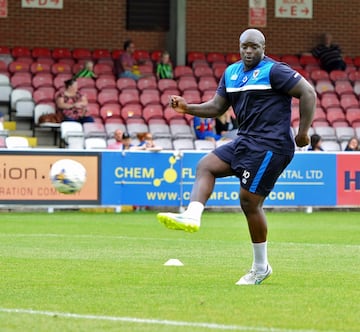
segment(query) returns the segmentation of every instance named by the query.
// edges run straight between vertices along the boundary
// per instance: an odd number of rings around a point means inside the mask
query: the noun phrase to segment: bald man
[[[199,104],[188,104],[185,99],[179,96],[171,96],[170,105],[175,111],[205,118],[220,116],[231,106],[235,112],[239,126],[237,137],[232,141],[217,148],[202,158],[197,165],[196,177],[188,206],[185,212],[180,214],[170,213],[161,213],[157,215],[158,220],[168,228],[193,232],[199,230],[204,207],[214,188],[216,178],[235,176],[240,180],[240,205],[246,217],[253,248],[253,262],[249,272],[236,281],[236,285],[253,285],[260,284],[272,274],[272,269],[268,261],[267,248],[267,223],[263,208],[264,201],[273,188],[277,179],[292,159],[294,154],[294,139],[290,131],[291,115],[291,97],[299,98],[300,123],[295,141],[298,147],[309,145],[308,131],[311,125],[316,105],[316,94],[314,88],[300,75],[286,64],[277,62],[265,56],[265,37],[258,29],[247,29],[240,36],[240,50],[241,60],[227,67],[220,81],[214,97],[209,101]]]

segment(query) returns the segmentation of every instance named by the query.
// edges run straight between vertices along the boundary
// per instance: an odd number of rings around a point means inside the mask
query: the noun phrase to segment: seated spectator
[[[3,126],[4,120],[4,113],[0,111],[0,130],[4,130],[4,124]]]
[[[96,74],[94,72],[94,63],[91,61],[86,61],[84,65],[84,68],[77,72],[74,76],[75,80],[77,78],[83,77],[84,78],[97,78]]]
[[[220,139],[221,139],[222,136],[214,132],[214,128],[215,120],[211,118],[202,118],[194,116],[193,121],[193,125],[195,133],[197,139],[204,139],[209,140],[214,142]]]
[[[234,113],[232,108],[229,108],[225,113],[215,119],[215,126],[216,134],[217,134],[223,137],[231,139],[235,138],[237,135],[237,127],[238,127],[235,114]]]
[[[131,150],[133,146],[131,138],[129,134],[128,133],[124,133],[122,138],[123,144],[123,150]]]
[[[139,144],[136,146],[129,149],[132,150],[137,150],[156,151],[161,151],[162,149],[162,147],[156,145],[154,141],[153,140],[152,134],[147,132],[143,132],[145,133],[139,133],[138,132],[137,137],[139,140]]]
[[[165,51],[164,51],[161,56],[160,62],[157,64],[156,71],[156,75],[158,79],[172,79],[173,77],[173,67],[170,59],[170,55],[169,52]]]
[[[76,121],[81,123],[90,122],[94,122],[94,119],[90,116],[86,115],[88,102],[86,96],[82,95],[78,90],[76,79],[70,79],[65,82],[65,90],[59,93],[56,99],[56,104],[58,112],[63,114],[63,121]]]
[[[359,146],[359,141],[356,137],[352,137],[348,142],[344,150],[345,151],[360,151]]]
[[[322,147],[321,146],[322,141],[321,136],[317,134],[313,134],[310,139],[310,145],[308,149],[308,151],[324,151]]]
[[[120,56],[118,60],[117,67],[117,72],[118,78],[124,77],[129,78],[131,78],[135,80],[138,80],[141,76],[138,65],[142,63],[137,61],[134,57],[135,48],[135,44],[130,40],[126,40],[123,47],[124,51]]]
[[[326,70],[328,72],[335,70],[346,70],[346,64],[342,57],[341,50],[338,45],[332,43],[332,35],[326,32],[323,36],[323,41],[312,50],[311,52],[315,57],[319,59],[320,63],[322,69]]]
[[[118,130],[115,130],[114,135],[115,142],[111,143],[108,145],[108,149],[117,150],[128,150],[133,146],[131,143],[131,138],[129,134],[127,133],[123,133],[120,129],[116,129]]]

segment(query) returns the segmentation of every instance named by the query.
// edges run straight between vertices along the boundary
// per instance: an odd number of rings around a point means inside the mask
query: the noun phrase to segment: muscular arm
[[[199,104],[187,104],[185,99],[179,96],[171,96],[170,101],[170,106],[179,113],[184,113],[200,117],[207,118],[213,118],[218,116],[224,113],[229,107],[227,100],[216,93],[213,98],[206,102]]]
[[[300,120],[298,133],[295,138],[296,144],[300,147],[310,144],[309,143],[308,131],[311,126],[315,111],[316,105],[316,93],[313,87],[303,78],[289,91],[290,95],[294,97],[299,99],[299,106]]]

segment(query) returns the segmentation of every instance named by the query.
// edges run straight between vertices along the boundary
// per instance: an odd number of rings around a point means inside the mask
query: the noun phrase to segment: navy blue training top
[[[291,122],[291,96],[287,94],[301,78],[301,75],[283,63],[277,62],[265,56],[263,60],[255,67],[245,72],[242,60],[227,67],[219,83],[216,93],[225,98],[233,108],[239,124],[238,135],[241,137],[241,141],[248,144],[252,149],[265,148],[278,153],[287,154],[293,153],[294,149],[294,141],[290,130]]]

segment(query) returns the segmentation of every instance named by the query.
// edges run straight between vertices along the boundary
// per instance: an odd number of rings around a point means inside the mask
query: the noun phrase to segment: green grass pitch
[[[269,227],[269,259],[274,271],[273,276],[260,286],[236,286],[235,282],[249,269],[252,261],[252,251],[245,219],[241,213],[225,212],[205,212],[199,232],[191,234],[166,229],[156,221],[156,213],[152,211],[125,213],[92,213],[57,211],[53,214],[35,212],[25,213],[0,213],[0,331],[34,331],[38,332],[59,331],[154,331],[158,332],[191,331],[319,332],[324,331],[345,332],[360,331],[360,212],[330,211],[317,211],[311,214],[300,212],[267,212]],[[165,261],[174,258],[179,259],[184,266],[164,266]]]

